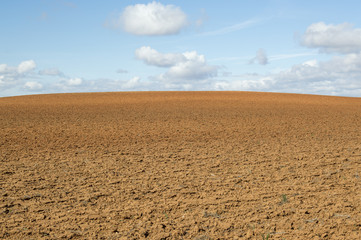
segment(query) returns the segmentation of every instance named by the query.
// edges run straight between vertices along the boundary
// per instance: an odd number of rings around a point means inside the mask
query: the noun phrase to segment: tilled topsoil
[[[226,92],[130,92],[126,93],[98,93],[39,95],[0,98],[0,239],[229,239],[361,239],[361,98],[351,98],[271,93]]]

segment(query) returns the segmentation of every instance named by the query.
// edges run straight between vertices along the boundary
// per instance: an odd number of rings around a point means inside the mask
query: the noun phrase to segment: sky
[[[268,0],[187,1],[183,0],[145,1],[123,0],[88,1],[84,0],[2,0],[0,6],[0,97],[35,94],[75,92],[142,91],[194,91],[217,90],[279,92],[361,97],[361,0],[338,1],[334,0],[302,1]]]

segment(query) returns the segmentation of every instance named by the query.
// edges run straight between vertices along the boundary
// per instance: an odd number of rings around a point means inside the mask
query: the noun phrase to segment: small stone
[[[22,200],[29,200],[33,197],[26,195],[22,198],[20,199]]]

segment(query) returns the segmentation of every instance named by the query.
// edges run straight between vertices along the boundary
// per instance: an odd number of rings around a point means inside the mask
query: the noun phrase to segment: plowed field
[[[39,95],[0,98],[0,239],[268,239],[361,239],[361,98],[354,98],[266,93],[230,92],[145,92],[141,93],[102,93]]]

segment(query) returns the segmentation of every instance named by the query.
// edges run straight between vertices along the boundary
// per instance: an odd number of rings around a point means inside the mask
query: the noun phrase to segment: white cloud
[[[204,56],[205,55],[199,55],[194,51],[190,52],[178,53],[161,53],[149,47],[142,47],[137,49],[135,53],[138,59],[143,60],[146,64],[161,67],[165,67],[169,68],[167,72],[158,76],[158,80],[166,81],[170,81],[177,82],[175,81],[199,80],[214,77],[217,75],[218,66],[208,65]]]
[[[66,83],[68,86],[77,86],[81,85],[83,81],[82,80],[81,78],[71,78],[67,80]]]
[[[138,86],[139,86],[140,82],[140,77],[136,76],[130,79],[130,80],[123,83],[122,83],[121,87],[124,89],[132,89]]]
[[[271,87],[274,85],[275,79],[270,76],[262,76],[255,74],[244,74],[246,75],[236,76],[235,75],[235,79],[230,81],[217,81],[213,83],[213,89],[216,90],[232,90],[253,91],[268,91],[273,88]]]
[[[359,79],[361,79],[361,63],[360,65],[361,56],[351,56],[347,55],[347,56],[336,57],[328,61],[318,63],[317,65],[301,64],[293,66],[291,69],[279,73],[274,76],[277,84],[273,88],[282,91],[305,93],[324,94],[328,95],[361,96],[361,83]]]
[[[256,62],[258,62],[258,64],[263,65],[264,65],[268,64],[268,60],[267,55],[264,49],[259,49],[257,52],[256,56],[252,59],[251,58],[250,63],[252,63],[252,64]]]
[[[34,61],[32,60],[27,60],[29,61],[24,61],[19,64],[17,69],[18,73],[22,74],[25,73],[29,72],[35,69],[36,67],[36,65]]]
[[[303,63],[294,65],[289,69],[273,74],[259,75],[255,74],[251,74],[236,76],[232,76],[225,78],[228,80],[216,80],[210,87],[215,90],[235,90],[258,91],[288,92],[330,95],[347,96],[352,96],[361,97],[361,53],[359,54],[350,54],[332,57],[330,60],[320,62],[315,60],[310,60]]]
[[[8,71],[8,65],[6,64],[0,64],[0,73],[4,73]]]
[[[39,90],[43,88],[43,85],[41,83],[33,81],[28,81],[30,82],[26,82],[24,85],[24,87],[26,90],[35,91]]]
[[[35,76],[33,71],[36,67],[35,61],[31,60],[21,62],[18,66],[10,66],[6,64],[0,64],[0,89],[1,91],[12,88],[17,87],[21,87],[23,84],[25,79],[33,78]]]
[[[346,23],[335,25],[330,24],[328,25],[323,22],[318,22],[310,25],[302,37],[301,43],[305,46],[312,48],[319,48],[321,52],[331,53],[333,52],[346,54],[349,53],[361,53],[361,28],[353,28],[353,25],[349,23]]]
[[[161,67],[169,67],[174,65],[180,62],[186,61],[186,57],[182,54],[176,53],[168,53],[164,54],[157,51],[148,46],[143,46],[135,51],[135,54],[138,59],[143,60],[146,64]]]
[[[344,56],[338,56],[334,57],[330,60],[324,62],[310,61],[306,62],[302,64],[295,65],[290,69],[286,71],[281,72],[278,76],[283,81],[291,81],[310,82],[329,81],[334,82],[343,79],[348,81],[352,81],[361,78],[361,54],[349,54]],[[361,81],[360,84],[361,87]]]
[[[62,77],[64,78],[60,78],[59,81],[53,84],[52,85],[53,91],[58,92],[71,92],[75,91],[80,92],[86,90],[90,91],[95,90],[90,88],[92,88],[91,83],[90,81],[85,81],[81,78],[77,77],[73,78],[67,77]],[[93,87],[97,87],[99,86],[95,86]]]
[[[182,61],[172,66],[166,73],[162,75],[162,78],[166,80],[198,80],[213,77],[217,75],[218,66],[208,65],[204,56],[205,55],[199,55],[194,51],[190,52],[186,52],[182,54],[186,57],[186,61]]]
[[[222,90],[245,90],[268,91],[283,92],[304,93],[347,96],[361,96],[361,29],[356,29],[347,23],[336,25],[327,25],[324,23],[315,23],[308,27],[302,39],[302,44],[308,47],[317,48],[322,52],[331,53],[341,53],[342,55],[332,57],[329,61],[318,61],[314,59],[306,61],[300,64],[293,65],[290,69],[284,70],[274,74],[258,75],[247,75],[227,77],[228,81],[223,80],[217,81],[213,84],[213,89]],[[260,50],[255,57],[250,62],[266,63],[267,57]],[[289,58],[288,54],[270,57],[272,60]]]
[[[28,78],[32,76],[32,72],[36,67],[36,63],[32,60],[22,61],[18,66],[10,66],[6,64],[0,64],[0,69],[1,89],[10,88],[15,86],[20,83],[21,83],[24,78]]]
[[[116,27],[120,25],[124,31],[137,35],[170,35],[179,33],[181,29],[187,25],[187,17],[185,13],[178,7],[173,5],[164,5],[158,2],[154,2],[146,4],[139,4],[127,6],[122,13],[119,19],[119,23],[115,23]]]
[[[307,61],[303,63],[302,64],[302,65],[307,66],[314,67],[318,67],[318,61],[316,60],[311,60]]]

